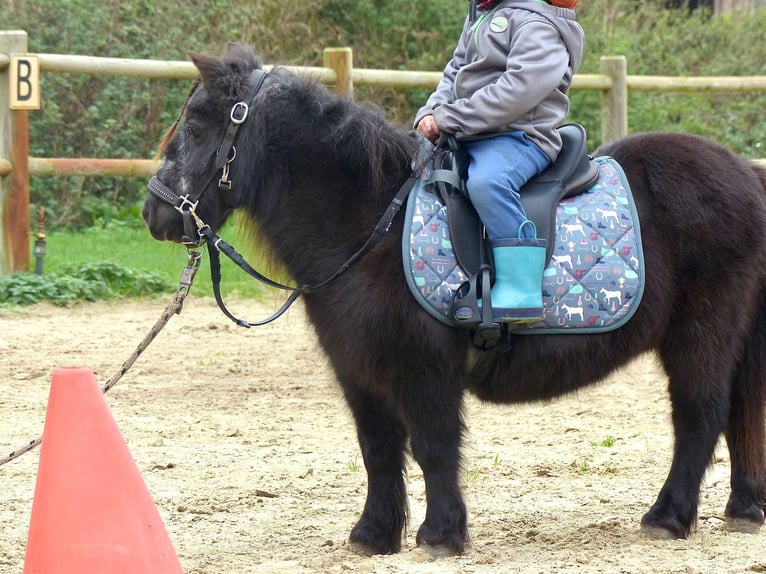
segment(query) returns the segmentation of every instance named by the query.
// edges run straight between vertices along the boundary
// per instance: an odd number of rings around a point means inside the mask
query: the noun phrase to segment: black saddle
[[[567,124],[558,128],[563,144],[559,157],[544,172],[530,180],[520,191],[521,201],[527,216],[537,226],[537,237],[548,240],[548,260],[554,243],[556,208],[562,199],[576,195],[590,188],[599,179],[598,167],[586,151],[586,132],[580,124]],[[483,226],[465,190],[465,179],[467,158],[453,137],[441,143],[442,150],[435,158],[434,172],[431,177],[447,207],[453,249],[460,265],[470,275],[478,275],[483,261],[488,260],[483,232]]]

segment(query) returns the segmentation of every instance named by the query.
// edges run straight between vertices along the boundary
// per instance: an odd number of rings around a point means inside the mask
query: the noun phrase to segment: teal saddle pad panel
[[[599,180],[590,188],[581,194],[562,200],[556,208],[556,230],[553,250],[543,274],[542,284],[544,315],[541,321],[524,325],[512,325],[515,334],[577,334],[606,332],[622,326],[633,316],[641,300],[644,287],[644,264],[638,216],[630,186],[620,165],[610,156],[595,158],[599,168]],[[439,321],[449,325],[455,325],[449,314],[455,293],[468,276],[459,264],[453,251],[446,206],[431,185],[425,185],[429,174],[427,168],[421,179],[414,187],[408,200],[402,246],[404,270],[411,293],[426,311]]]

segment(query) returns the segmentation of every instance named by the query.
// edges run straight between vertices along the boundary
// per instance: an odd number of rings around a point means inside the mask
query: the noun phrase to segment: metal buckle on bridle
[[[238,125],[244,123],[247,117],[249,111],[249,107],[247,103],[242,101],[235,103],[231,110],[230,115],[230,119],[233,124]]]
[[[232,146],[228,157],[221,169],[222,171],[221,176],[218,182],[218,190],[225,193],[230,193],[232,188],[232,181],[228,179],[229,177],[229,172],[230,164],[233,162],[237,155],[236,147]]]
[[[179,205],[174,205],[174,208],[182,214],[188,212],[195,213],[199,200],[195,201],[191,201],[189,198],[189,194],[183,196],[179,196],[180,201]],[[190,206],[188,210],[185,209],[186,206]]]
[[[180,203],[173,206],[182,216],[184,231],[182,238],[182,243],[188,247],[198,247],[202,236],[201,229],[206,225],[196,213],[196,208],[200,200],[193,201],[189,199],[189,194],[183,196],[179,196]],[[197,229],[195,233],[195,225]]]

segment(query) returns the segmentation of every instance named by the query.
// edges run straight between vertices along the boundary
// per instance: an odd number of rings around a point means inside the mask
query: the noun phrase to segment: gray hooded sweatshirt
[[[458,139],[476,139],[510,131],[523,131],[554,161],[561,148],[561,140],[555,128],[563,122],[569,112],[569,100],[566,94],[582,59],[584,33],[573,10],[552,6],[540,0],[505,0],[486,12],[480,12],[475,22],[467,19],[452,58],[444,69],[443,76],[435,91],[416,115],[414,125],[431,113],[442,132],[455,133]]]

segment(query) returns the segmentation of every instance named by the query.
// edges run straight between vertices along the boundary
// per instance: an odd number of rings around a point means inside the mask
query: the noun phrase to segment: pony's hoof
[[[360,520],[354,527],[351,532],[349,538],[349,544],[353,552],[362,555],[368,556],[390,554],[398,553],[401,549],[401,536],[390,538],[383,532],[373,527],[372,521]]]
[[[751,534],[757,533],[763,525],[763,519],[759,522],[747,518],[726,516],[725,526],[726,530],[731,532]]]
[[[443,558],[447,558],[459,555],[460,553],[457,549],[443,544],[433,545],[426,543],[422,543],[417,546],[434,559]]]
[[[641,526],[641,535],[647,538],[655,540],[673,540],[680,538],[675,533],[663,527],[655,525],[643,524]]]
[[[369,544],[357,541],[349,541],[349,545],[352,551],[356,554],[363,556],[370,557],[375,555],[384,554],[373,546]]]
[[[651,510],[641,519],[641,534],[649,538],[662,540],[681,539],[687,539],[690,533],[690,528],[684,527],[679,520],[664,513],[656,512]]]
[[[467,535],[454,532],[442,532],[432,529],[428,524],[424,523],[420,528],[416,537],[416,544],[426,552],[434,557],[448,557],[462,554],[465,550]]]
[[[725,513],[727,529],[736,532],[744,532],[749,533],[756,532],[764,523],[765,514],[763,509],[754,496],[732,493],[726,507]]]

